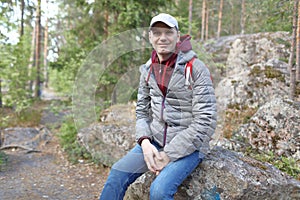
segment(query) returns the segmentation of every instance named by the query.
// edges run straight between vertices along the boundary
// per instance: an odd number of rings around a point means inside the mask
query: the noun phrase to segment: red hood
[[[191,36],[189,35],[184,35],[180,37],[180,41],[177,44],[177,51],[188,52],[186,51],[192,50],[192,46],[190,40],[191,40]]]

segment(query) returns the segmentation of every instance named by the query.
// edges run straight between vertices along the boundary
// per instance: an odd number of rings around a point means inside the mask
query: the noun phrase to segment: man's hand
[[[152,172],[156,173],[160,168],[156,163],[156,160],[162,160],[160,154],[154,145],[152,145],[148,139],[144,139],[141,144],[142,150],[143,150],[144,158],[145,161],[149,170]]]
[[[170,160],[166,153],[163,151],[161,151],[160,153],[159,151],[160,157],[155,157],[154,160],[157,166],[158,166],[158,170],[156,171],[156,175],[158,175],[163,168],[170,162]]]

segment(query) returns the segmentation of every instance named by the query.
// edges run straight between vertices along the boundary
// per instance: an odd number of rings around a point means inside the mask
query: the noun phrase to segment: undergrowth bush
[[[92,158],[90,153],[82,146],[78,143],[77,138],[77,131],[73,118],[69,117],[63,122],[59,131],[58,137],[59,137],[60,144],[63,149],[68,155],[69,160],[73,163],[77,163],[79,159],[84,159],[91,160]]]
[[[17,112],[12,108],[10,107],[4,107],[0,109],[0,128],[15,127],[19,126],[26,127],[30,127],[39,126],[42,115],[42,109],[45,105],[41,102],[40,101],[36,101],[33,105]]]
[[[280,170],[295,178],[296,179],[300,180],[300,161],[290,157],[280,156],[275,155],[273,152],[263,153],[265,152],[258,152],[252,149],[248,149],[246,153],[245,154],[256,159],[257,160],[264,162],[267,162],[273,165],[279,169]]]

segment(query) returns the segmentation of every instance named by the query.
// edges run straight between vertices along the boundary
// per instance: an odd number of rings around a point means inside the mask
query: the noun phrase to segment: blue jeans
[[[101,194],[99,200],[122,200],[129,185],[133,183],[137,178],[147,171],[149,171],[144,160],[142,149],[140,145],[136,145],[130,152],[113,165],[109,175],[103,189]],[[205,156],[197,151],[195,152],[187,156],[170,163],[164,168],[154,180],[151,185],[150,190],[150,200],[172,200],[174,195],[177,191],[178,186],[183,182],[202,161]],[[158,148],[159,150],[159,146],[154,144]]]

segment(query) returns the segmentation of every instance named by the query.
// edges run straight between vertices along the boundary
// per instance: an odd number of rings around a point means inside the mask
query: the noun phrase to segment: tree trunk
[[[207,26],[205,25],[206,19],[206,0],[203,0],[202,7],[202,21],[201,36],[201,41],[204,41],[205,27]]]
[[[48,16],[46,15],[45,29],[44,32],[44,55],[43,59],[44,67],[44,87],[47,88],[48,88],[48,64],[47,60],[48,52]],[[48,0],[46,0],[46,4],[48,5]],[[48,11],[48,7],[47,5],[47,9]]]
[[[40,68],[41,42],[41,33],[40,35],[41,29],[41,0],[38,0],[37,10],[36,23],[36,34],[35,51],[35,60],[36,74],[35,85],[34,96],[35,98],[39,98],[41,94],[40,82]]]
[[[21,38],[24,34],[24,16],[25,2],[24,0],[21,0],[21,25],[20,32],[20,36]]]
[[[243,35],[245,32],[245,11],[246,13],[245,8],[245,0],[242,0],[242,3],[241,8],[242,6],[241,13],[241,23],[240,21],[241,25],[241,34]]]
[[[292,38],[291,51],[289,61],[290,79],[290,97],[293,101],[294,98],[295,92],[295,69],[293,63],[294,63],[295,49],[296,43],[296,39],[297,21],[297,12],[298,0],[295,0],[294,4],[293,17],[293,25]]]
[[[192,12],[193,7],[192,3],[193,5],[193,0],[189,0],[189,25],[188,34],[191,35],[192,29]]]
[[[292,27],[292,37],[290,53],[289,61],[288,65],[289,63],[289,69],[290,71],[293,67],[295,53],[296,41],[296,36],[297,32],[296,34],[297,28],[297,14],[298,0],[294,0],[293,18]]]
[[[220,0],[219,14],[218,17],[218,27],[217,34],[217,38],[219,38],[221,34],[221,28],[222,20],[223,6],[223,0]]]
[[[36,26],[34,26],[33,29],[32,34],[31,49],[31,53],[29,61],[28,72],[28,76],[30,80],[28,83],[28,88],[32,95],[33,89],[33,78],[32,80],[33,71],[35,60],[35,46],[36,30]]]
[[[205,15],[206,13],[205,22],[205,31],[206,29],[205,34],[205,40],[209,39],[208,38],[208,34],[209,22],[209,15],[208,2],[206,2],[206,6]]]
[[[109,12],[107,6],[105,12],[105,16],[104,31],[105,39],[107,39],[109,34],[108,28],[109,26]]]
[[[295,96],[295,92],[296,84],[295,85],[296,81],[295,79],[296,77],[296,73],[295,75],[296,71],[295,68],[292,68],[290,71],[290,94],[289,96],[291,100],[294,100]]]
[[[228,4],[229,3],[231,7],[231,20],[230,29],[229,33],[232,35],[236,34],[235,33],[235,21],[236,15],[235,17],[234,10],[235,4],[230,0],[229,0]]]
[[[3,105],[2,102],[2,81],[0,78],[0,107],[1,109]],[[1,141],[1,137],[0,139]]]
[[[300,81],[300,5],[299,0],[294,0],[297,1],[298,1],[298,18],[297,22],[298,21],[297,25],[296,44],[297,44],[296,47],[296,80],[297,82]]]

